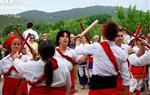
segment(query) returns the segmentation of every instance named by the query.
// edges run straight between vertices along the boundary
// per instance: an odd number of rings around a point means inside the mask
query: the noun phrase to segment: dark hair
[[[33,23],[29,22],[27,25],[27,28],[32,28],[33,27]]]
[[[70,40],[70,32],[67,30],[61,30],[57,33],[56,40],[56,46],[59,46],[59,40],[61,36],[63,36],[64,33],[68,33],[67,34],[69,38],[68,46],[69,46]]]
[[[108,40],[113,41],[114,41],[115,37],[117,37],[118,29],[118,25],[114,22],[110,20],[110,21],[105,22],[104,25],[104,35]]]
[[[45,83],[47,87],[51,86],[53,79],[53,73],[52,64],[50,60],[48,59],[52,58],[55,52],[55,48],[50,41],[43,41],[39,43],[38,47],[38,51],[40,55],[42,60],[47,62],[44,67],[44,73],[45,79]]]
[[[46,34],[44,33],[48,34],[46,32],[42,32],[42,34]]]

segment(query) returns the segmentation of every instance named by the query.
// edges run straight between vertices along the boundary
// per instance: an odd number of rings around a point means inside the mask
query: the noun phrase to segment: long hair
[[[57,33],[56,40],[56,46],[59,46],[59,40],[61,36],[63,36],[64,33],[68,33],[67,34],[69,38],[68,47],[70,43],[70,32],[67,30],[61,30]]]
[[[53,73],[52,64],[50,60],[49,59],[53,57],[55,52],[55,48],[54,47],[50,41],[44,41],[40,42],[38,47],[38,51],[40,55],[42,60],[46,62],[47,62],[44,67],[44,73],[45,79],[45,83],[47,87],[51,86],[53,79]]]
[[[110,20],[111,21],[108,21],[103,24],[104,26],[103,25],[104,29],[104,35],[108,40],[113,41],[114,41],[115,37],[117,37],[118,29],[118,25],[114,22]]]

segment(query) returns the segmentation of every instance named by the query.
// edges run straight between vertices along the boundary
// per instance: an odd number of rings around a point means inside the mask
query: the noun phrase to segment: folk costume
[[[138,70],[138,72],[136,72],[134,71],[134,73],[136,73],[136,74],[134,74],[134,76],[135,78],[141,78],[141,77],[145,77],[147,73],[146,72],[147,69],[146,68],[140,68],[146,66],[146,65],[149,65],[150,62],[150,58],[149,58],[150,52],[149,51],[144,54],[144,55],[141,56],[141,57],[137,57],[137,55],[134,53],[129,55],[128,59],[129,59],[130,64],[132,64],[133,66],[136,66],[136,68],[138,68],[137,66],[141,66],[139,67],[140,70]],[[148,68],[148,71],[150,71],[150,68]],[[138,76],[135,76],[135,75],[138,74]],[[148,84],[150,85],[150,82]],[[150,87],[149,87],[149,90],[150,90]],[[146,69],[146,70],[145,69]],[[136,70],[137,71],[137,70]],[[140,72],[141,72],[141,73]],[[140,74],[139,74],[140,73]],[[142,76],[141,75],[142,75]],[[150,75],[149,75],[150,76]],[[140,86],[141,87],[141,86]]]
[[[73,65],[76,65],[73,63],[77,63],[77,61],[79,57],[74,50],[75,49],[72,49],[68,47],[67,48],[64,54],[61,53],[63,52],[61,52],[59,47],[56,47],[55,55],[54,55],[56,58],[61,60],[60,64],[61,64],[66,67],[67,67],[70,72],[71,81],[72,87],[71,85],[71,90],[74,90],[75,89],[74,74]],[[70,94],[73,94],[71,91]]]
[[[27,87],[27,83],[25,79],[22,75],[20,75],[16,69],[14,69],[13,59],[11,57],[9,53],[7,56],[0,60],[0,71],[1,71],[0,73],[3,74],[5,79],[4,80],[4,84],[2,90],[2,94],[5,95],[20,95],[27,94],[28,92]],[[12,42],[15,38],[19,38],[17,36],[13,36],[9,38],[6,41],[5,46],[8,51],[11,52],[11,50],[10,46]],[[31,60],[31,57],[30,57],[26,55],[21,55],[20,60],[22,60],[24,62]]]
[[[59,64],[60,60],[56,60],[55,58],[51,58],[50,60],[52,64],[53,72],[53,79],[52,83],[50,87],[45,86],[45,82],[44,71],[45,62],[40,59],[39,61],[33,61],[23,62],[17,58],[17,59],[14,60],[14,65],[17,71],[25,77],[28,81],[28,82],[31,86],[29,93],[29,95],[67,95],[68,91],[69,92],[71,85],[69,70],[61,64]]]
[[[118,95],[117,84],[117,80],[118,72],[120,69],[121,75],[123,78],[123,85],[128,85],[129,83],[129,77],[127,72],[128,72],[127,68],[124,66],[126,62],[126,55],[124,55],[124,51],[122,49],[115,45],[116,44],[112,41],[105,40],[107,41],[102,41],[104,42],[90,44],[89,46],[76,46],[75,51],[76,49],[76,53],[82,55],[80,54],[87,55],[92,55],[93,57],[94,62],[93,63],[93,73],[91,81],[89,95]]]

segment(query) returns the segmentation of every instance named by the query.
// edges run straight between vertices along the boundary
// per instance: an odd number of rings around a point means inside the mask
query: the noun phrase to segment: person
[[[6,56],[11,52],[6,49],[8,47],[6,47],[8,40],[6,39],[3,44],[2,49],[4,52],[4,56]],[[14,36],[15,36],[13,31],[10,31],[8,34],[8,38]]]
[[[14,32],[12,31],[10,31],[8,35],[10,37],[15,36]]]
[[[124,52],[125,55],[128,56],[128,48],[131,47],[127,44],[125,44],[124,45],[123,40],[124,42],[123,33],[122,29],[119,29],[117,35],[117,36],[114,41],[117,46],[121,48]],[[129,91],[130,84],[127,85],[129,86],[123,86],[122,83],[122,78],[119,74],[117,84],[119,92],[122,93],[128,93]],[[125,66],[127,71],[126,70],[126,74],[129,76],[125,76],[128,77],[129,80],[130,78],[130,71],[128,69],[128,63],[126,60],[126,65],[123,66]]]
[[[48,39],[48,36],[46,32],[43,32],[42,34],[42,38],[38,43],[42,42],[43,41],[50,41],[50,39]]]
[[[35,40],[38,40],[39,38],[39,36],[37,32],[32,29],[33,27],[33,23],[29,22],[27,25],[27,30],[23,32],[23,37],[26,38],[29,33],[34,35],[35,36]]]
[[[93,38],[93,42],[99,42],[99,36],[97,35],[96,34]]]
[[[70,39],[70,32],[67,30],[61,30],[57,33],[56,40],[56,51],[54,56],[60,59],[61,59],[62,63],[64,66],[65,67],[66,67],[70,70],[71,82],[72,83],[71,86],[70,93],[68,94],[72,94],[76,92],[75,88],[74,75],[74,69],[73,69],[76,62],[77,64],[78,60],[80,57],[81,56],[77,55],[74,49],[69,48],[70,41],[69,37]]]
[[[75,45],[76,47],[75,42],[75,35],[74,34],[70,34],[70,43],[69,47],[73,49],[75,49]]]
[[[134,66],[141,66],[139,67],[149,65],[150,61],[149,55],[150,53],[149,51],[145,52],[142,56],[138,56],[132,48],[129,48],[128,51],[129,55],[128,59],[131,65],[132,64]],[[143,40],[140,44],[139,51],[140,51],[144,52],[145,50],[145,46]],[[136,89],[141,89],[141,85],[137,85],[138,88]],[[150,71],[150,68],[148,68],[148,71]],[[147,83],[150,85],[150,81]],[[149,87],[149,92],[150,90],[150,86]],[[150,75],[149,76],[150,78]]]
[[[88,80],[88,76],[87,65],[87,61],[85,62],[79,62],[78,65],[78,73],[79,81],[81,88],[81,89],[85,89],[86,84],[87,86]],[[86,39],[84,35],[82,38],[81,36],[81,44],[79,44],[85,46],[90,45],[86,42],[88,41]]]
[[[25,45],[26,54],[30,56],[30,57],[36,60],[38,56],[38,44],[35,40],[35,36],[32,34],[31,33],[29,40],[28,44],[29,42],[29,44],[35,52],[36,56],[32,55],[31,50],[26,46]],[[34,57],[35,57],[36,58],[34,58]]]
[[[76,41],[76,46],[75,50],[77,54],[81,55],[92,55],[94,60],[93,64],[93,68],[92,77],[90,84],[90,88],[89,95],[118,95],[117,84],[116,85],[117,80],[117,76],[119,69],[121,74],[123,77],[123,85],[125,85],[125,86],[129,84],[129,80],[127,76],[125,71],[127,71],[124,65],[126,65],[126,57],[122,49],[115,45],[114,40],[117,35],[118,31],[118,25],[114,22],[110,20],[110,21],[105,22],[103,25],[103,37],[104,41],[99,43],[94,43],[87,46],[80,46],[80,38],[77,38]]]
[[[68,68],[67,68],[60,64],[62,61],[54,57],[53,56],[55,52],[55,48],[50,41],[44,41],[40,43],[39,42],[38,51],[41,57],[39,61],[32,61],[24,62],[19,59],[20,55],[16,53],[13,58],[14,58],[14,66],[19,73],[25,77],[28,81],[28,82],[31,86],[30,90],[29,91],[29,95],[67,95],[68,92],[71,86],[70,75]]]
[[[7,43],[6,48],[9,52],[10,50],[10,54],[9,54],[5,57],[0,60],[0,72],[1,70],[0,74],[3,74],[4,76],[4,83],[2,89],[2,95],[26,95],[27,93],[27,84],[25,79],[19,74],[18,73],[16,70],[12,70],[13,68],[14,63],[13,62],[13,56],[16,52],[20,50],[22,45],[22,42],[20,38],[16,36],[11,36],[13,37],[9,37],[7,40]],[[20,60],[21,60],[25,62],[31,60],[31,57],[30,57],[26,55],[22,55],[20,56]]]
[[[71,49],[75,49],[75,45],[76,47],[75,42],[75,36],[72,32],[70,35],[70,42],[69,46]],[[73,69],[74,73],[74,78],[75,84],[77,82],[78,78],[78,65],[74,65]],[[72,88],[72,92],[78,92],[77,88],[76,90],[75,88],[76,87]],[[74,62],[74,64],[75,64],[75,63]]]
[[[132,63],[130,63],[130,67],[129,67],[133,77],[130,79],[133,80],[134,78],[134,81],[132,81],[131,81],[130,85],[131,83],[130,88],[129,90],[131,95],[134,93],[132,92],[136,92],[136,95],[140,95],[140,92],[143,86],[142,83],[143,85],[144,81],[147,77],[147,72],[148,74],[147,70],[147,66],[140,66],[136,67],[138,66],[133,66]],[[133,47],[133,49],[137,56],[140,56],[144,54],[145,52],[144,53],[145,50],[142,51],[144,52],[139,52],[139,48],[141,47],[141,42],[137,40],[136,42],[136,46]],[[135,81],[137,82],[133,84],[133,82]]]

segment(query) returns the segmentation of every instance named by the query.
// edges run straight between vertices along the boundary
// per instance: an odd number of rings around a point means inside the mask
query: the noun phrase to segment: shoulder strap
[[[10,75],[12,70],[13,70],[17,73],[18,73],[17,68],[16,70],[15,66],[11,66],[9,70],[5,73],[4,74],[5,76],[9,76]]]
[[[104,50],[106,54],[111,61],[115,68],[117,72],[119,72],[118,65],[115,57],[109,45],[106,41],[102,41],[104,42],[100,42],[100,43]]]
[[[57,60],[55,58],[51,58],[49,59],[51,62],[53,71],[57,69],[58,67]]]
[[[59,48],[56,49],[60,55],[72,63],[74,63],[73,59],[70,57],[66,55],[62,54],[62,53]]]

